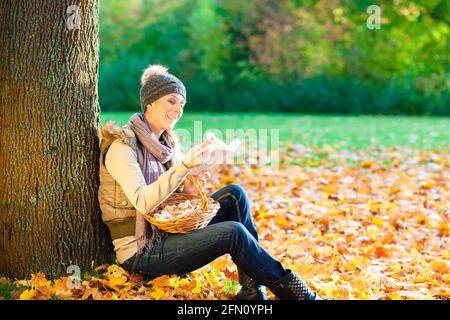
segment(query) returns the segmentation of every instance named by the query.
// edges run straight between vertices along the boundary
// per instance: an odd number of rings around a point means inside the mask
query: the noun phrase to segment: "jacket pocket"
[[[119,209],[134,209],[134,207],[131,202],[126,196],[121,187],[116,182],[114,190],[114,198],[113,203],[114,207],[118,208]]]

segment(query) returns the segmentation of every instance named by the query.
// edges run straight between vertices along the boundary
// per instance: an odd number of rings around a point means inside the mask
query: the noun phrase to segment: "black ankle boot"
[[[241,284],[241,288],[234,298],[234,299],[239,300],[267,300],[267,298],[262,285],[257,285],[254,280],[242,271],[242,269],[238,268],[239,283]]]
[[[269,286],[269,288],[278,299],[282,300],[322,300],[317,294],[313,292],[309,286],[292,271],[288,269],[285,270],[289,273]]]

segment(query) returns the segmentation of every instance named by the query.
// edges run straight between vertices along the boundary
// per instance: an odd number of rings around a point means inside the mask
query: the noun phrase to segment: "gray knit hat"
[[[145,107],[149,104],[166,95],[173,93],[177,93],[183,96],[186,101],[186,91],[185,87],[181,81],[176,77],[168,73],[168,69],[166,67],[159,65],[151,65],[145,69],[141,78],[140,101],[143,112],[145,112]]]

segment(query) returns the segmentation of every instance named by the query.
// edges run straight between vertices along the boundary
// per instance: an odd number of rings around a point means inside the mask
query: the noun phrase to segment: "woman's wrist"
[[[183,161],[185,160],[181,160],[181,162],[184,166],[185,168],[190,169],[192,169]]]

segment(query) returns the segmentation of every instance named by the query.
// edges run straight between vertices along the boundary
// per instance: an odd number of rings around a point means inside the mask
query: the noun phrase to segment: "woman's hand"
[[[206,139],[205,141],[197,145],[190,149],[184,157],[183,156],[182,162],[185,166],[189,168],[193,168],[197,166],[199,166],[208,161],[210,160],[211,154],[209,145],[210,145],[212,140],[210,139]]]
[[[190,175],[190,177],[194,178],[199,185],[202,189],[206,186],[206,182],[211,178],[211,174],[209,171],[205,171],[195,175]],[[183,192],[191,194],[196,195],[198,194],[198,190],[194,184],[188,179],[187,178],[184,182],[184,188]]]

